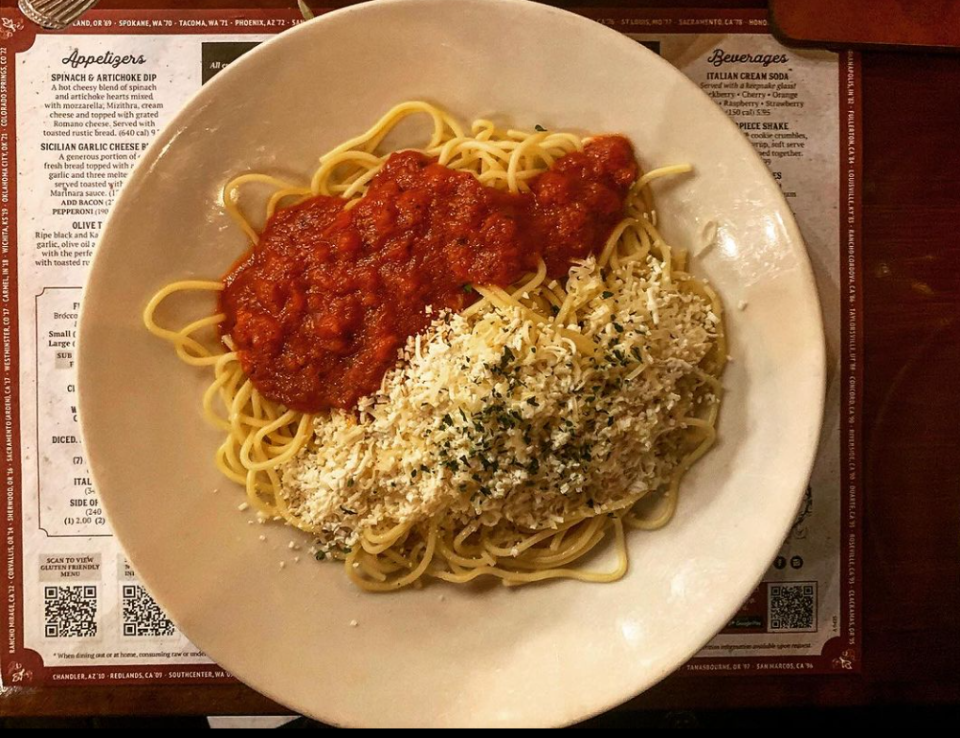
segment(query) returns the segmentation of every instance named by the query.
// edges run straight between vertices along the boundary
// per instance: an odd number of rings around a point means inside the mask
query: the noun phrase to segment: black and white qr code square
[[[817,628],[817,584],[813,582],[798,582],[794,583],[768,584],[769,632],[815,632]]]
[[[43,603],[44,609],[44,633],[47,638],[95,638],[98,633],[98,587],[91,585],[79,585],[75,586],[45,586]]]
[[[128,637],[169,637],[176,635],[176,627],[142,585],[130,584],[122,586],[122,596],[123,636]]]

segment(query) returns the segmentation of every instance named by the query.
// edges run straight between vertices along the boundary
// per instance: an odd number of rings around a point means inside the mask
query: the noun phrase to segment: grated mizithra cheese
[[[516,308],[489,308],[468,317],[442,312],[427,332],[410,340],[378,392],[361,400],[357,413],[336,411],[315,420],[315,441],[283,469],[281,493],[292,513],[316,533],[321,550],[354,545],[359,530],[420,521],[442,513],[462,524],[478,519],[487,526],[505,521],[529,529],[552,528],[585,506],[601,512],[633,492],[662,489],[681,458],[678,419],[694,411],[699,383],[694,370],[715,343],[718,318],[705,298],[677,290],[664,274],[657,258],[629,263],[607,273],[605,281],[592,259],[572,268],[566,289],[577,305],[580,325],[571,326],[598,345],[596,357],[587,357],[552,323],[537,325]]]

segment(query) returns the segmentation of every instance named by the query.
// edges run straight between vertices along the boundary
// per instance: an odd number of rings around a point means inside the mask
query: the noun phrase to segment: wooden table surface
[[[960,704],[960,146],[960,55],[867,51],[862,54],[863,169],[864,431],[863,674],[836,676],[674,676],[624,706],[621,710],[824,706]],[[286,712],[272,702],[243,686],[93,687],[9,690],[0,695],[0,716],[247,714]],[[104,0],[100,7],[289,7],[293,0],[203,0],[188,3],[169,0]],[[615,6],[764,7],[764,2],[708,0],[693,2],[593,2],[581,0],[561,6]],[[337,4],[312,0],[316,6]]]

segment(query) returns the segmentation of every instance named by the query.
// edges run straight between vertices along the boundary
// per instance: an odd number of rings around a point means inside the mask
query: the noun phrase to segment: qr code
[[[98,606],[98,587],[89,586],[44,586],[44,633],[47,638],[95,638],[98,632],[97,614]]]
[[[769,629],[772,632],[816,632],[817,594],[817,586],[815,582],[801,582],[799,583],[787,583],[769,584],[768,591]]]
[[[123,585],[122,592],[123,636],[128,637],[167,637],[174,636],[176,632],[175,626],[142,585]]]

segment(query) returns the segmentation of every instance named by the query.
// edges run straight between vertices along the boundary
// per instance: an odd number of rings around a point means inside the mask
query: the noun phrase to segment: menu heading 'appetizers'
[[[74,49],[70,55],[62,59],[62,64],[72,66],[74,69],[82,67],[87,68],[94,65],[103,66],[109,66],[115,69],[121,66],[130,64],[137,65],[147,64],[147,58],[143,55],[125,55],[121,56],[109,51],[97,56],[87,56],[80,54],[78,49]]]

